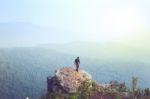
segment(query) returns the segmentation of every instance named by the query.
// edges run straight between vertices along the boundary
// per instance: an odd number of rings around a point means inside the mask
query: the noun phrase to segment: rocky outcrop
[[[131,96],[132,95],[128,92],[118,91],[119,88],[124,88],[124,83],[122,84],[112,82],[107,84],[99,84],[95,82],[96,86],[95,84],[96,87],[94,87],[92,77],[90,74],[83,70],[79,69],[79,72],[77,72],[74,68],[70,67],[62,67],[64,68],[60,68],[55,71],[55,75],[51,77],[47,77],[47,88],[49,93],[57,92],[61,93],[61,99],[69,99],[64,97],[66,97],[70,95],[70,93],[75,93],[79,90],[77,89],[84,88],[82,89],[86,88],[81,86],[83,86],[85,82],[92,83],[89,88],[94,88],[94,90],[91,90],[91,93],[93,94],[90,94],[89,99],[116,99],[117,97],[123,99],[132,99]],[[82,91],[79,99],[85,99],[82,96]],[[93,93],[92,91],[94,91],[94,95]],[[54,98],[53,98],[51,99],[56,99]]]
[[[51,92],[59,91],[67,93],[73,93],[77,92],[78,88],[83,82],[88,80],[88,81],[92,80],[92,76],[90,74],[83,70],[79,69],[78,73],[74,68],[70,67],[65,67],[63,68],[57,69],[55,72],[55,76],[51,77],[48,77],[47,80],[47,84],[48,82],[47,87],[48,91]]]

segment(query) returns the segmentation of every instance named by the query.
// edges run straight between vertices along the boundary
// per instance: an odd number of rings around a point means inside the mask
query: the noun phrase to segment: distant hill
[[[67,41],[71,41],[71,39],[75,36],[69,34],[73,32],[71,31],[67,31],[63,29],[61,29],[54,27],[44,27],[38,26],[34,24],[25,22],[6,22],[4,23],[0,23],[0,46],[1,48],[6,47],[23,47],[34,46],[40,44],[44,44],[48,42],[55,42],[59,43],[67,39],[69,40]]]
[[[90,58],[106,60],[110,60],[121,61],[121,60],[128,61],[134,61],[149,62],[150,56],[149,46],[145,45],[145,47],[141,47],[140,48],[141,44],[138,46],[136,45],[135,47],[134,43],[130,44],[122,43],[114,43],[116,42],[110,43],[111,42],[106,43],[102,43],[88,42],[73,42],[75,43],[61,44],[51,44],[39,45],[39,47],[52,49],[57,51],[73,55],[78,56],[78,55],[81,56]],[[143,44],[142,46],[144,46]]]
[[[53,71],[57,68],[61,66],[61,64],[68,64],[68,66],[70,61],[71,63],[71,60],[70,56],[60,53],[50,50],[41,49],[27,48],[19,48],[17,49],[0,49],[0,95],[2,99],[25,99],[26,96],[28,96],[32,99],[37,99],[41,92],[42,91],[46,89],[46,78],[49,74],[53,74]],[[66,60],[61,60],[64,59]]]
[[[55,42],[53,41],[58,42],[56,41],[61,39],[58,36],[59,33],[59,36],[61,35],[62,40],[63,38],[62,39],[63,35],[63,30],[60,30],[53,27],[54,28],[42,27],[41,27],[31,23],[19,22],[6,22],[8,23],[4,22],[6,23],[0,23],[0,47],[16,47],[33,46],[37,44],[45,43],[50,42]]]

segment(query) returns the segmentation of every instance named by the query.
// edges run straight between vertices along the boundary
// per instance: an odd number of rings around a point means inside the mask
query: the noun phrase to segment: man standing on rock
[[[76,66],[76,71],[78,72],[80,61],[79,57],[77,57],[74,62],[74,63]]]

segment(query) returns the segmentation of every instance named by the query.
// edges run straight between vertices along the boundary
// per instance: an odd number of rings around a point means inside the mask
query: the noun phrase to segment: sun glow
[[[134,11],[130,9],[123,10],[119,9],[120,10],[116,9],[112,9],[112,10],[106,12],[103,17],[102,19],[104,20],[102,20],[103,26],[103,32],[110,36],[111,39],[117,39],[115,38],[120,39],[118,38],[122,39],[124,36],[125,38],[133,35],[137,33],[140,26],[140,19],[137,13]]]

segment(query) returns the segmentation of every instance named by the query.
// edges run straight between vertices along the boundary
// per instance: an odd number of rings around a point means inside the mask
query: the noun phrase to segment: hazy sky
[[[150,27],[150,0],[0,0],[0,23],[10,22],[12,23],[21,22],[26,23],[33,24],[41,28],[45,29],[46,32],[43,35],[43,32],[37,34],[26,34],[29,36],[31,35],[31,43],[35,44],[56,42],[85,41],[96,41],[100,42],[107,41],[112,41],[126,39],[130,37],[134,37],[134,36],[142,31],[149,31]],[[19,34],[12,34],[11,32],[6,34],[1,32],[0,35],[1,35],[0,39],[3,39],[3,43],[10,41],[10,42],[15,41],[12,43],[20,42],[18,43],[24,42],[18,39],[27,37],[20,32],[20,37],[16,36]],[[37,38],[32,41],[32,36]],[[50,31],[51,28],[55,32]],[[38,42],[33,41],[38,39]]]

